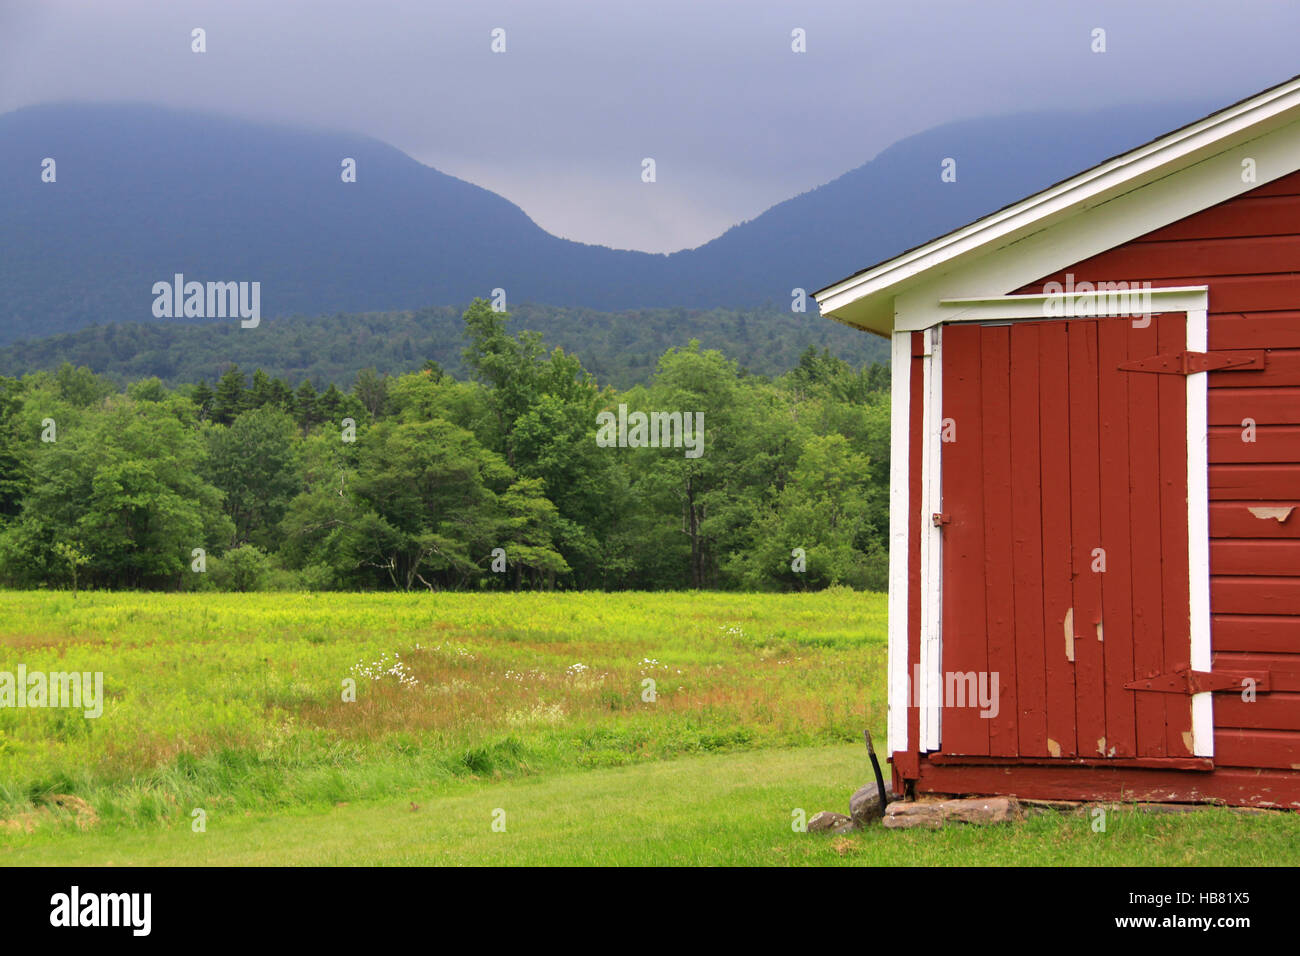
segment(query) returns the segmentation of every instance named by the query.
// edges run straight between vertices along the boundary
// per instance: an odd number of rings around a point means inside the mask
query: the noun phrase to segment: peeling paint
[[[1097,640],[1102,643],[1103,640],[1103,626],[1102,622],[1097,622],[1095,626]]]
[[[1106,753],[1106,740],[1104,736],[1097,740],[1097,749],[1098,753],[1105,757]]]
[[[1251,514],[1257,518],[1265,520],[1270,519],[1274,519],[1280,524],[1286,522],[1294,509],[1294,506],[1279,507],[1261,506],[1251,506],[1247,508]]]
[[[1074,638],[1073,627],[1073,609],[1072,607],[1067,610],[1063,624],[1065,643],[1066,657],[1068,661],[1075,662]]]
[[[1181,737],[1188,754],[1193,753],[1193,735],[1189,730],[1181,733]]]
[[[1051,757],[1060,757],[1061,753],[1061,748],[1058,742],[1048,737],[1047,742],[1047,748]]]

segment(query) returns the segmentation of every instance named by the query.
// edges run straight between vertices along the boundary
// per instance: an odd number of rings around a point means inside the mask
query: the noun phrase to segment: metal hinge
[[[1253,690],[1260,692],[1269,691],[1269,671],[1197,671],[1184,666],[1168,673],[1124,683],[1124,689],[1164,693],[1190,694],[1225,691],[1241,691],[1247,687],[1246,680],[1254,681]]]
[[[1163,353],[1143,359],[1126,362],[1119,365],[1119,370],[1156,373],[1189,375],[1198,372],[1227,369],[1261,369],[1265,368],[1266,354],[1263,350],[1248,351],[1221,351],[1207,352],[1185,351],[1174,353]]]

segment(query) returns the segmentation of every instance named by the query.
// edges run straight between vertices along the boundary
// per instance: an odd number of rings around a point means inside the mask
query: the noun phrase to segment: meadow
[[[224,811],[319,805],[386,796],[425,782],[616,766],[700,752],[845,742],[859,739],[863,725],[883,733],[884,599],[843,589],[814,594],[756,597],[722,594],[184,594],[0,592],[0,668],[104,672],[104,714],[93,721],[72,710],[0,709],[0,817],[11,820],[48,806],[54,794],[73,794],[91,804],[101,824],[146,825],[187,817],[193,806]],[[345,701],[346,680],[355,681],[355,702]]]
[[[652,863],[675,864],[1053,863],[1300,864],[1300,822],[1294,814],[1240,814],[1221,809],[1158,817],[1119,812],[1105,834],[1093,834],[1086,818],[1050,813],[1011,827],[918,833],[871,831],[839,839],[792,832],[792,812],[843,808],[849,793],[871,777],[860,735],[863,727],[884,738],[885,596],[832,588],[818,593],[759,596],[721,593],[285,594],[0,592],[0,669],[104,671],[104,713],[95,720],[67,710],[0,709],[0,864],[155,864]]]

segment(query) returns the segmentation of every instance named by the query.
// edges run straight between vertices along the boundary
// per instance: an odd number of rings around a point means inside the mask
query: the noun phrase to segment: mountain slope
[[[899,141],[869,162],[825,185],[784,202],[693,251],[676,255],[679,285],[702,294],[707,282],[727,302],[771,283],[774,270],[787,279],[784,289],[771,292],[788,297],[794,285],[814,290],[952,230],[1206,114],[1213,107],[1197,104],[1113,109],[1088,113],[1036,113],[950,123]],[[956,160],[956,182],[941,181],[941,164],[946,157]]]
[[[906,139],[831,183],[787,201],[698,248],[666,256],[610,249],[554,238],[501,196],[436,171],[378,141],[352,135],[280,127],[140,105],[50,105],[0,115],[0,343],[115,321],[152,321],[153,283],[182,272],[189,281],[261,281],[262,316],[408,309],[461,303],[504,286],[510,305],[527,301],[604,310],[681,306],[690,308],[788,306],[792,287],[812,289],[942,233],[1205,113],[1203,105],[1120,109],[1087,114],[1024,115],[949,124]],[[45,156],[57,161],[57,183],[42,183],[39,174]],[[357,159],[358,182],[340,182],[342,158]],[[957,183],[940,182],[940,161],[957,159]]]

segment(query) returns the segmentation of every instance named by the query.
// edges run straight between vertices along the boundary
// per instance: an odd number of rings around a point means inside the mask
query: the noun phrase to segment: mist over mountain
[[[907,138],[830,183],[783,202],[698,248],[665,255],[616,250],[560,239],[542,230],[518,207],[490,191],[441,173],[374,139],[141,105],[47,105],[0,115],[0,344],[112,322],[180,322],[154,318],[152,285],[181,273],[189,281],[259,281],[263,317],[371,312],[457,305],[504,287],[508,304],[528,302],[607,311],[678,307],[691,309],[788,307],[793,287],[809,291],[981,216],[1206,113],[1210,107],[1197,103],[1065,114],[1026,114],[953,123]],[[956,159],[957,182],[940,181],[943,159]],[[341,181],[343,158],[356,159],[357,182]],[[791,322],[821,322],[810,299],[807,314],[791,314]],[[56,182],[42,182],[42,161],[55,159]],[[684,318],[682,341],[693,331]]]

